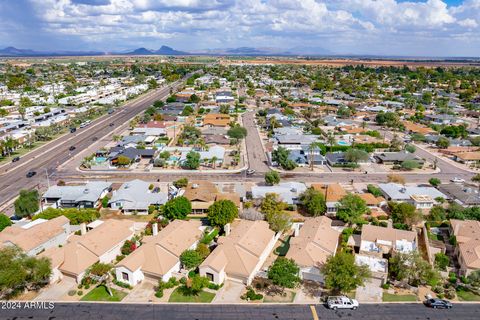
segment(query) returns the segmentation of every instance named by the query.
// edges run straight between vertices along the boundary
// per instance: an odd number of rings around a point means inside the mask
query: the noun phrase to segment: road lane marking
[[[315,306],[312,306],[311,304],[310,308],[312,313],[313,319],[314,320],[319,320],[319,319]]]

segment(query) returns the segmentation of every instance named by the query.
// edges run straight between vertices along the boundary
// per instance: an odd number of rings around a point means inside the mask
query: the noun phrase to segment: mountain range
[[[269,47],[262,47],[258,48],[254,47],[222,48],[214,49],[194,50],[190,52],[180,51],[164,45],[157,50],[149,49],[143,47],[132,50],[117,52],[91,51],[59,51],[55,50],[43,51],[38,51],[30,49],[19,49],[11,46],[0,50],[0,57],[19,57],[62,56],[87,56],[112,55],[193,55],[214,55],[253,56],[270,56],[274,55],[283,56],[310,55],[332,55],[330,51],[317,47],[299,47],[288,49],[284,49]]]

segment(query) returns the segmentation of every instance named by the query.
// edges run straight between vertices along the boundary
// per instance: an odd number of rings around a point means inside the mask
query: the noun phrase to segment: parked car
[[[77,148],[75,146],[70,146],[69,151],[73,151]]]
[[[114,126],[114,123],[110,123],[109,126],[112,127]]]
[[[113,109],[109,109],[108,112],[108,114],[110,114],[114,113],[115,110]]]
[[[26,175],[27,178],[30,178],[36,175],[36,171],[31,171],[33,170],[29,171],[28,171]]]
[[[76,132],[76,128],[72,127],[74,128],[70,128],[70,133],[75,133]]]
[[[454,177],[454,178],[450,180],[451,182],[456,183],[464,183],[465,181],[465,180],[458,177]]]
[[[253,169],[252,169],[248,169],[246,172],[247,175],[252,175],[257,171]]]
[[[340,309],[350,309],[355,310],[358,308],[359,304],[357,300],[348,298],[349,297],[343,296],[329,296],[327,299],[326,304],[328,308],[333,310]]]
[[[20,160],[20,157],[17,156],[13,158],[12,161],[12,162],[16,162]]]
[[[431,298],[426,300],[425,303],[427,306],[435,309],[438,308],[442,308],[449,309],[453,307],[452,303],[447,300],[435,298]]]

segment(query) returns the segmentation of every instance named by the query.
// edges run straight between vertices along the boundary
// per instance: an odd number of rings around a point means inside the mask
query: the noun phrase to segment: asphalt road
[[[334,311],[326,309],[323,305],[312,306],[306,305],[289,305],[281,304],[257,305],[253,304],[247,305],[206,305],[184,304],[143,304],[99,303],[56,303],[53,309],[24,309],[24,304],[20,304],[20,309],[1,309],[0,314],[0,319],[18,320],[23,319],[75,320],[88,319],[106,319],[125,320],[138,319],[147,320],[151,319],[180,320],[228,320],[239,319],[260,320],[293,319],[297,320],[340,319],[417,320],[425,319],[432,320],[457,320],[478,319],[480,312],[480,304],[455,304],[453,309],[447,310],[436,310],[427,308],[421,304],[408,303],[404,304],[369,304],[361,305],[359,309],[354,311],[348,310],[340,310]]]
[[[151,105],[154,101],[165,98],[169,95],[171,86],[177,86],[181,83],[180,81],[169,86],[158,89],[129,102],[112,114],[107,114],[92,122],[88,127],[81,129],[77,129],[77,132],[73,134],[67,134],[33,151],[22,157],[20,161],[5,166],[0,169],[0,206],[15,197],[21,189],[35,188],[42,184],[46,184],[46,175],[52,176],[56,174],[57,167],[85,148],[91,145],[94,137],[99,139],[115,130],[118,127],[124,124]],[[26,177],[26,173],[31,170],[37,172],[36,176],[29,178]],[[76,149],[72,151],[68,149],[74,145]],[[109,125],[113,122],[113,126]]]
[[[254,169],[259,173],[266,173],[269,169],[267,163],[267,158],[263,148],[261,139],[258,132],[257,127],[254,120],[255,118],[255,111],[247,111],[243,116],[243,124],[247,131],[247,136],[245,140],[247,151],[247,156],[250,169]]]

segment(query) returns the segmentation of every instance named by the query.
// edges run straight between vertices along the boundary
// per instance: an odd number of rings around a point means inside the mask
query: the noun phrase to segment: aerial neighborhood
[[[301,62],[276,64],[268,59],[214,59],[171,57],[121,58],[113,60],[91,59],[45,61],[41,59],[0,60],[0,234],[0,268],[19,276],[6,283],[0,269],[0,298],[63,301],[248,303],[318,303],[333,294],[342,296],[348,304],[360,302],[420,302],[426,296],[454,301],[480,301],[480,101],[479,70],[471,67],[427,67],[356,65],[328,66]]]

